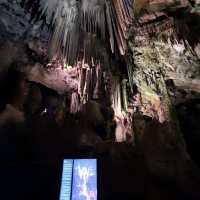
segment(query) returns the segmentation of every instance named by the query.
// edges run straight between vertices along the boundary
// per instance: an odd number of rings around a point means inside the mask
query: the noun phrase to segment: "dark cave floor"
[[[200,173],[199,168],[189,161],[179,162],[181,155],[176,147],[170,147],[165,151],[162,150],[160,142],[160,133],[165,133],[168,128],[166,124],[159,124],[150,120],[149,124],[146,128],[144,135],[144,141],[140,143],[135,142],[135,145],[127,143],[115,143],[112,134],[107,137],[105,121],[109,121],[112,117],[109,110],[104,111],[104,121],[102,122],[90,105],[86,109],[85,114],[78,116],[69,113],[59,119],[55,118],[53,111],[57,109],[63,100],[53,91],[40,85],[32,83],[27,83],[29,88],[27,97],[26,83],[20,84],[17,79],[21,80],[21,75],[13,73],[1,87],[2,94],[1,98],[0,133],[0,155],[1,159],[0,172],[0,178],[1,198],[4,200],[16,199],[45,200],[43,199],[54,200],[59,199],[61,172],[62,174],[62,162],[64,158],[83,158],[94,157],[98,158],[99,170],[99,179],[100,183],[99,188],[100,199],[104,200],[121,199],[125,200],[134,199],[161,200],[175,199],[189,200],[193,199],[200,200]],[[185,138],[191,156],[198,165],[200,163],[198,157],[197,151],[200,146],[198,142],[195,138],[187,138],[194,134],[188,134],[194,126],[194,133],[198,128],[198,123],[197,116],[200,116],[191,107],[194,103],[180,106],[177,109]],[[45,108],[49,108],[50,112],[41,114]],[[193,152],[193,139],[197,142]],[[23,112],[20,111],[20,104],[23,104]],[[184,125],[189,125],[188,130]],[[190,121],[186,118],[190,115]],[[194,119],[196,119],[195,127],[194,123]],[[111,133],[115,129],[111,128]],[[182,169],[180,172],[176,169]],[[182,164],[186,166],[178,166]]]
[[[95,146],[81,146],[71,141],[76,141],[76,137],[83,129],[74,124],[68,119],[69,124],[65,127],[61,128],[51,119],[47,117],[38,117],[20,124],[10,124],[1,129],[0,151],[1,155],[1,163],[0,167],[1,179],[1,193],[2,199],[46,199],[51,200],[59,198],[60,182],[62,167],[62,158],[72,158],[97,157],[99,160],[99,177],[100,183],[99,192],[102,199],[153,199],[198,199],[199,195],[194,188],[193,182],[190,186],[190,181],[186,180],[182,187],[175,181],[173,181],[168,177],[163,176],[162,178],[154,176],[149,172],[148,165],[145,160],[143,153],[143,149],[138,145],[134,146],[126,143],[119,143],[102,141]],[[197,170],[192,173],[195,178]]]

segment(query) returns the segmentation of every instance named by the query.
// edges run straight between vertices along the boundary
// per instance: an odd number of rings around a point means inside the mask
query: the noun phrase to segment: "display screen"
[[[97,160],[95,159],[65,159],[63,163],[63,167],[62,180],[61,185],[60,200],[97,200]]]

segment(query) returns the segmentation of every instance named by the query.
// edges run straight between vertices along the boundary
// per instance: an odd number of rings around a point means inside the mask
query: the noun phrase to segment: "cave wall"
[[[199,170],[193,160],[198,164],[197,156],[190,155],[193,144],[187,142],[189,131],[185,131],[183,127],[187,125],[187,117],[189,112],[182,112],[178,106],[185,105],[192,100],[199,101],[200,63],[198,25],[199,20],[198,1],[194,2],[182,1],[174,3],[166,1],[153,1],[149,3],[136,1],[132,4],[134,13],[125,17],[125,22],[123,22],[123,11],[128,8],[119,3],[113,4],[114,1],[107,1],[107,14],[105,19],[109,25],[106,30],[107,38],[103,39],[99,35],[102,30],[92,31],[84,28],[80,31],[86,32],[79,40],[85,42],[85,46],[72,39],[71,46],[80,47],[80,61],[67,63],[62,60],[62,50],[58,51],[57,40],[61,35],[53,35],[56,39],[50,44],[49,38],[56,29],[50,26],[50,21],[47,16],[40,16],[38,2],[26,1],[5,1],[0,2],[0,57],[1,105],[0,122],[2,138],[0,148],[8,153],[0,152],[5,160],[45,160],[51,162],[62,159],[65,155],[82,156],[96,156],[105,161],[105,171],[104,180],[109,182],[109,187],[103,189],[112,197],[116,197],[119,192],[127,194],[127,199],[136,196],[147,199],[174,198],[199,199]],[[115,178],[120,170],[123,182],[118,183]],[[170,192],[161,187],[165,184],[170,185]],[[189,140],[193,142],[194,138],[199,138],[198,131]],[[87,56],[83,57],[83,49],[88,47]],[[51,53],[56,51],[58,55],[54,58]],[[14,144],[9,142],[10,138],[14,138]],[[88,12],[92,10],[92,5],[88,10],[82,6]],[[91,60],[93,53],[98,55]],[[52,45],[57,47],[52,51]],[[91,19],[96,17],[90,14]],[[194,120],[190,118],[189,123]],[[47,5],[43,0],[43,5]],[[195,144],[196,149],[199,145]]]

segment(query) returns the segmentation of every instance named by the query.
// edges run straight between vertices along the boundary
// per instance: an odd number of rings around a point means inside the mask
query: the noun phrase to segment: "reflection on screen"
[[[68,159],[63,161],[63,170],[61,187],[60,200],[97,200],[97,163],[96,159]]]

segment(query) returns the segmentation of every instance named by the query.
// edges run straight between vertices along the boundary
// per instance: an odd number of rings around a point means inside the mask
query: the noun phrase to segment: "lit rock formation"
[[[199,109],[200,89],[200,27],[199,4],[198,0],[192,1],[155,0],[151,1],[111,0],[84,0],[80,1],[70,0],[37,0],[8,1],[4,0],[0,2],[0,63],[0,78],[2,90],[9,80],[7,76],[10,72],[12,81],[16,72],[24,75],[17,80],[16,92],[13,97],[6,90],[0,98],[5,104],[0,114],[0,124],[6,124],[9,119],[14,123],[24,123],[29,120],[53,120],[47,125],[43,125],[49,134],[48,126],[55,123],[55,133],[59,135],[62,145],[58,144],[55,149],[60,149],[59,155],[65,155],[64,149],[69,148],[69,154],[76,150],[79,154],[87,150],[94,152],[98,155],[110,155],[112,163],[119,162],[120,167],[126,162],[127,172],[135,173],[134,166],[147,168],[147,172],[139,174],[152,176],[156,183],[173,183],[181,193],[199,199],[199,179],[198,171],[187,150],[187,141],[184,137],[185,131],[180,124],[186,124],[189,120],[194,127],[199,127],[197,123],[193,124]],[[133,188],[131,184],[125,188],[119,181],[112,184],[119,190],[129,188],[130,194]],[[188,119],[183,123],[179,122],[180,117]],[[197,110],[189,112],[188,105]],[[122,177],[126,170],[122,169],[119,173]],[[194,138],[200,138],[196,130]],[[198,164],[198,156],[194,157]],[[33,93],[36,98],[30,98]],[[191,133],[186,133],[188,139]],[[190,105],[194,100],[195,106]],[[133,183],[135,177],[131,176]],[[47,145],[46,149],[52,149]],[[136,187],[140,181],[136,181]],[[189,118],[186,113],[190,113]]]

